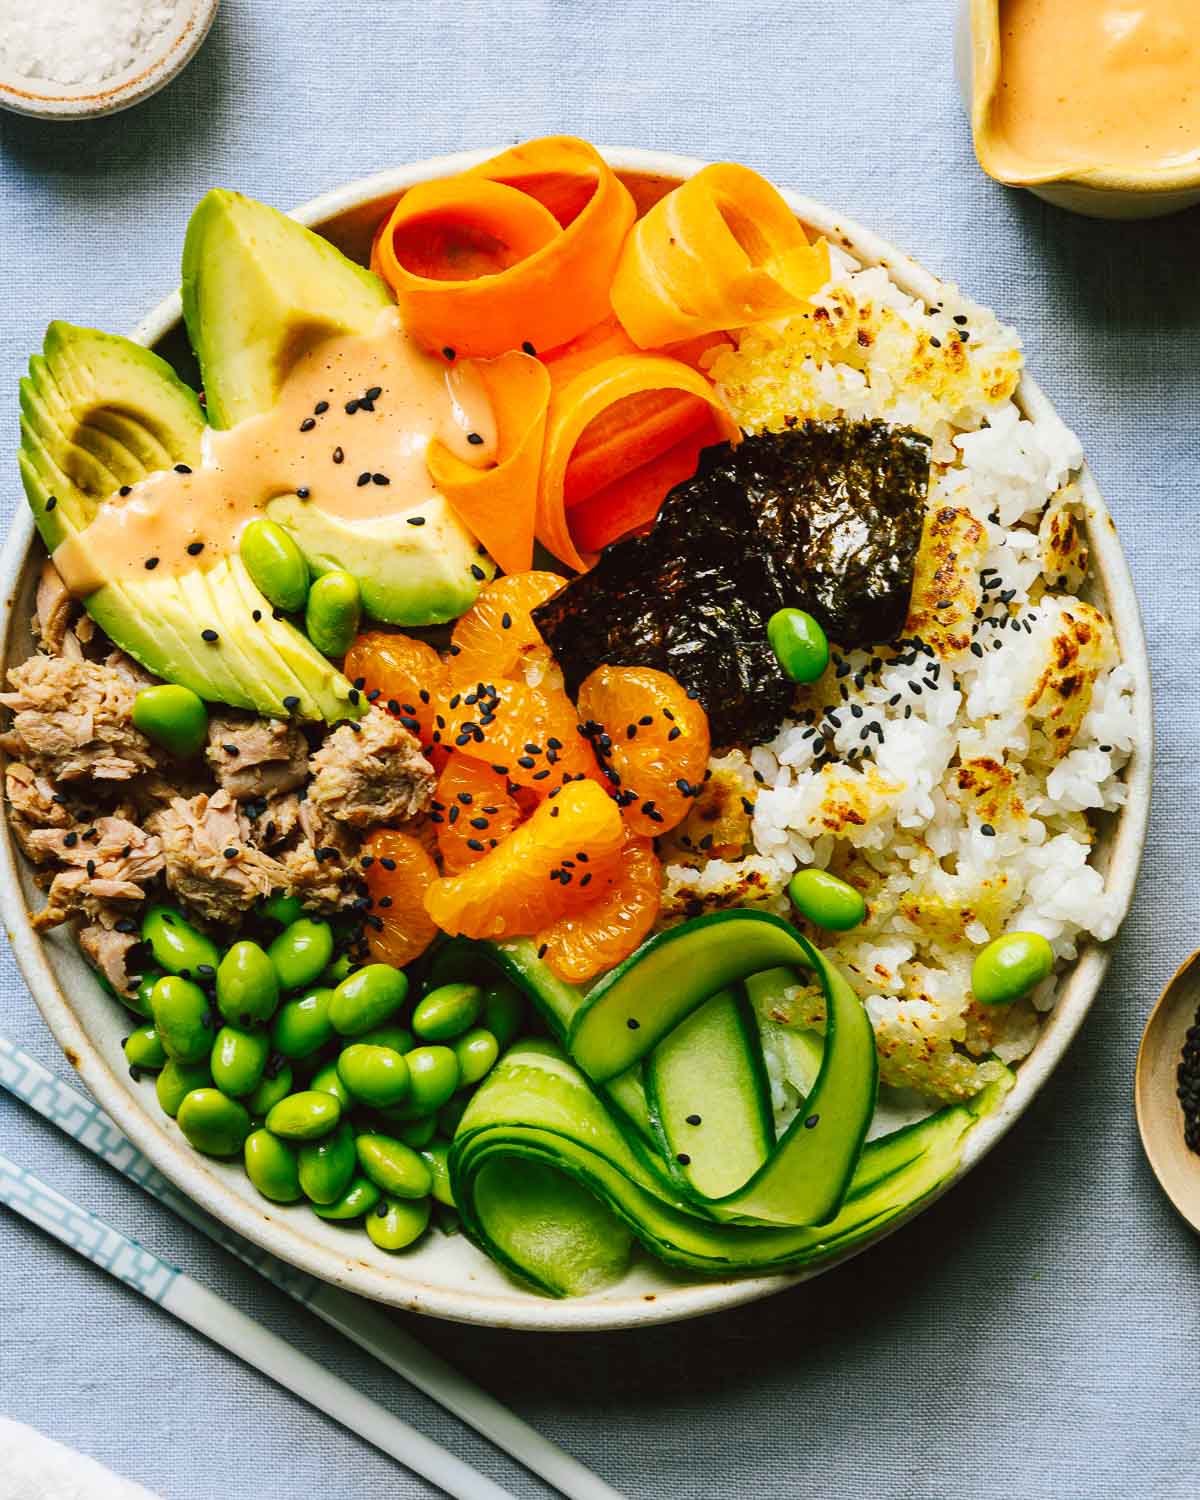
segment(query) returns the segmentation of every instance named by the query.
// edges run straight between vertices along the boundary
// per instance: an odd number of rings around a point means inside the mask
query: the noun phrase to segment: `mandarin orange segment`
[[[563,916],[539,932],[536,939],[545,961],[561,979],[580,984],[615,966],[629,956],[649,934],[660,908],[662,891],[661,867],[651,840],[628,836],[618,871],[609,882],[596,887],[600,893],[591,905]]]
[[[485,587],[472,607],[459,619],[452,632],[450,669],[456,681],[505,677],[521,678],[523,665],[528,658],[549,652],[532,619],[531,611],[565,586],[567,579],[546,570],[508,574]]]
[[[429,746],[432,738],[435,699],[444,695],[448,684],[447,670],[437,652],[426,643],[398,632],[378,630],[361,633],[351,645],[344,662],[344,673],[358,689],[369,696],[378,693],[378,702],[400,717],[407,728],[418,735],[423,746]]]
[[[451,753],[438,781],[432,810],[444,872],[457,874],[473,865],[523,821],[524,813],[507,789],[507,780],[482,763],[456,752]]]
[[[372,905],[366,924],[367,944],[374,959],[402,968],[424,952],[438,931],[425,908],[426,893],[439,877],[433,857],[418,839],[408,834],[381,828],[368,836],[361,850],[367,886]]]
[[[592,886],[605,884],[617,875],[625,839],[624,825],[615,803],[594,781],[573,782],[539,805],[531,817],[465,872],[435,881],[425,893],[425,908],[438,927],[447,933],[481,939],[529,934],[592,902]],[[583,885],[584,874],[593,878]]]
[[[676,826],[687,814],[703,782],[711,747],[707,714],[670,675],[648,667],[602,666],[592,672],[581,685],[578,700],[579,717],[606,775],[617,791],[626,825],[637,834],[653,838]]]
[[[447,699],[436,703],[434,742],[489,765],[508,781],[545,794],[570,780],[601,775],[594,754],[579,730],[577,714],[566,694],[556,689],[535,688],[510,680],[492,678],[457,686]]]

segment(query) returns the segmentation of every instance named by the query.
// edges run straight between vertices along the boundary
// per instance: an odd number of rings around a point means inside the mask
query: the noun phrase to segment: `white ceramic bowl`
[[[5,822],[0,840],[0,906],[20,967],[50,1028],[91,1093],[163,1173],[217,1218],[254,1243],[308,1272],[381,1302],[440,1317],[512,1328],[569,1331],[628,1327],[687,1318],[768,1296],[818,1272],[705,1281],[688,1279],[642,1256],[622,1283],[595,1295],[567,1301],[546,1300],[511,1281],[461,1237],[430,1236],[413,1252],[393,1258],[375,1249],[364,1234],[321,1222],[303,1206],[279,1207],[260,1199],[240,1169],[197,1155],[158,1108],[151,1082],[131,1082],[120,1048],[128,1017],[100,988],[66,930],[41,938],[31,928],[27,907],[42,902]],[[1152,729],[1149,672],[1137,601],[1111,518],[1087,469],[1081,479],[1098,590],[1112,613],[1123,658],[1135,673],[1139,742],[1127,772],[1128,801],[1103,832],[1101,846],[1108,887],[1123,914],[1131,896],[1146,833],[1151,771]],[[1005,1133],[1054,1069],[1092,1002],[1108,964],[1108,951],[1096,943],[1085,947],[1062,983],[1059,1000],[1004,1106],[971,1133],[958,1174],[966,1173]],[[494,154],[481,151],[398,168],[346,186],[297,210],[297,219],[325,229],[348,252],[365,254],[373,228],[401,191],[417,182],[447,175]],[[29,654],[33,594],[43,552],[23,507],[0,558],[0,583],[5,601],[2,663],[17,663]],[[884,265],[902,287],[930,302],[940,299],[940,282],[869,231],[796,194],[785,194],[800,220],[868,263]],[[622,148],[605,153],[639,195],[650,197],[704,165],[695,159]],[[148,345],[179,334],[180,301],[174,296],[155,309],[135,332]],[[1052,409],[1040,389],[1026,376],[1017,398],[1032,416]]]
[[[1163,217],[1200,203],[1200,163],[1138,171],[1101,166],[1046,177],[1037,181],[1011,181],[1006,185],[1022,187],[1054,205],[1088,217],[1127,220]],[[955,32],[955,70],[961,96],[975,134],[984,102],[977,91],[994,92],[999,66],[999,43],[997,39],[999,0],[959,0]]]
[[[0,76],[0,106],[21,114],[52,120],[83,120],[117,113],[145,100],[171,82],[196,54],[211,29],[220,0],[195,0],[185,8],[177,24],[165,30],[161,38],[127,70],[98,85],[59,86],[46,81],[12,76]],[[33,4],[55,4],[58,0],[33,0]]]

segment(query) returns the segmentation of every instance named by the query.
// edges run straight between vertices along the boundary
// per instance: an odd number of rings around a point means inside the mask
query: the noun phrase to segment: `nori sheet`
[[[706,708],[715,745],[750,744],[770,738],[786,715],[793,692],[766,639],[766,623],[774,611],[788,604],[808,609],[841,645],[883,642],[901,633],[907,612],[928,480],[928,442],[917,433],[880,423],[810,422],[787,432],[749,437],[734,450],[726,443],[703,451],[697,474],[669,493],[650,532],[607,547],[591,571],[573,580],[533,613],[536,624],[560,663],[570,692],[599,664],[654,666],[674,676]]]

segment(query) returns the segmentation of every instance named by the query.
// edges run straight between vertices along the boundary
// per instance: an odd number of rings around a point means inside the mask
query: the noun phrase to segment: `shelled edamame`
[[[331,924],[304,914],[293,897],[277,896],[259,904],[260,925],[222,949],[174,908],[160,904],[147,910],[141,931],[148,957],[145,993],[133,1008],[144,1021],[124,1040],[125,1055],[133,1075],[152,1074],[159,1105],[195,1149],[218,1158],[241,1157],[247,1176],[264,1199],[277,1204],[304,1204],[328,1223],[360,1224],[378,1248],[398,1253],[423,1236],[437,1206],[437,1223],[455,1223],[448,1159],[450,1143],[470,1096],[523,1027],[525,1000],[508,981],[466,982],[433,969],[419,981],[386,963],[357,964],[337,947]]]

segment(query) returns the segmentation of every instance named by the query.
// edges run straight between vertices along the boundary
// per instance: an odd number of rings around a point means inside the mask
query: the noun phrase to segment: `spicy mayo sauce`
[[[1200,0],[999,0],[1000,71],[989,117],[987,168],[1008,181],[1033,180],[1069,169],[1106,168],[1141,172],[1200,160]]]
[[[405,513],[436,495],[425,464],[428,443],[436,437],[465,462],[481,468],[496,462],[496,421],[483,383],[472,364],[454,365],[424,353],[405,332],[394,309],[386,311],[370,334],[329,339],[302,356],[288,375],[274,408],[225,430],[205,433],[202,465],[159,472],[101,504],[91,524],[56,548],[53,561],[71,592],[82,598],[110,580],[142,576],[149,570],[171,575],[211,565],[238,548],[241,531],[275,496],[294,494],[336,517],[356,521]]]

